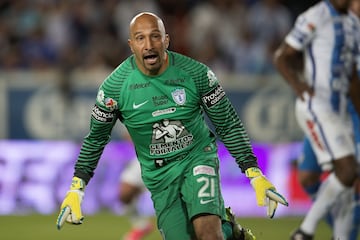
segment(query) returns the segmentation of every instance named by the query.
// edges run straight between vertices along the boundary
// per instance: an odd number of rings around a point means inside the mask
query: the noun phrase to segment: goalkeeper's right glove
[[[250,167],[245,172],[246,176],[251,180],[251,184],[255,191],[256,195],[257,204],[260,206],[267,206],[267,214],[269,218],[273,218],[274,215],[277,208],[278,203],[288,206],[287,200],[280,194],[276,190],[273,184],[264,176],[259,168],[255,167]]]
[[[84,218],[82,214],[81,207],[81,203],[83,199],[84,196],[85,182],[81,179],[77,177],[73,177],[72,179],[72,183],[70,189],[67,193],[61,205],[61,209],[56,222],[57,227],[59,231],[65,222],[65,221],[72,224],[81,224]]]

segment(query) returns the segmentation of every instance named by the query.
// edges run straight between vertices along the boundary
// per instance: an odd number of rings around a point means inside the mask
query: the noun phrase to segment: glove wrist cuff
[[[84,191],[85,189],[85,185],[86,187],[84,180],[81,180],[83,179],[77,177],[73,177],[72,180],[71,187],[70,185],[70,190],[80,190]]]
[[[254,178],[258,177],[263,175],[262,171],[259,168],[255,167],[251,167],[249,168],[245,171],[245,175],[249,178],[251,179]]]

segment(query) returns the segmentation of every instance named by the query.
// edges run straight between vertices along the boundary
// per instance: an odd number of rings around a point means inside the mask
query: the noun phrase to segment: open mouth
[[[144,61],[149,64],[155,64],[157,62],[158,56],[157,54],[151,54],[144,56]]]

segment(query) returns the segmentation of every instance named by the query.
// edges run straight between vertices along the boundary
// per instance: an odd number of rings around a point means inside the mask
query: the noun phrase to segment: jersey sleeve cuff
[[[243,174],[244,172],[245,174],[245,172],[248,168],[255,167],[259,168],[258,164],[256,160],[251,160],[251,161],[243,163],[239,163],[239,166]]]
[[[79,170],[75,170],[74,177],[77,177],[83,180],[85,182],[86,186],[90,180],[92,176],[87,173],[85,173]]]
[[[293,38],[289,36],[288,35],[285,39],[285,42],[292,47],[297,50],[300,51],[304,48],[303,47],[298,41]]]

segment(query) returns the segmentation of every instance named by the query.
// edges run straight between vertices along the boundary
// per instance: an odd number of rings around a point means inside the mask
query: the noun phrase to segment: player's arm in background
[[[310,97],[313,95],[313,89],[304,81],[303,76],[304,61],[303,54],[306,47],[312,40],[316,34],[317,25],[321,25],[321,20],[315,11],[309,11],[298,16],[292,29],[275,52],[273,58],[274,65],[280,74],[293,90],[297,97],[303,100],[303,95],[306,91]]]
[[[283,78],[293,90],[297,97],[303,99],[304,92],[307,92],[311,97],[313,94],[313,89],[302,79],[303,61],[303,53],[295,49],[285,42],[284,41],[276,51],[274,55],[274,64],[279,72]]]

